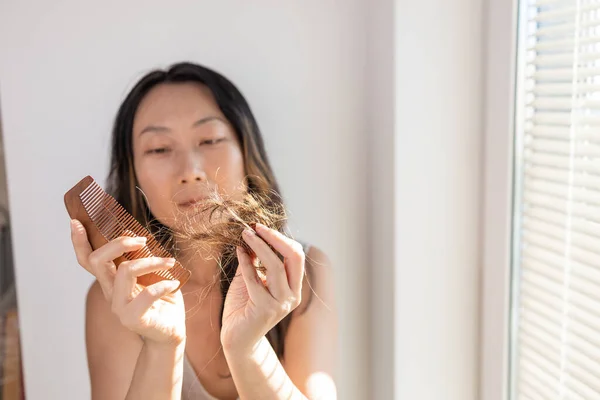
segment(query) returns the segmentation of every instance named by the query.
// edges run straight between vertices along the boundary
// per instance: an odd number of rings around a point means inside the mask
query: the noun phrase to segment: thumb
[[[88,240],[85,228],[81,222],[75,219],[71,219],[71,238],[72,242],[75,252],[78,263],[92,274],[92,271],[88,264],[88,259],[93,250]]]

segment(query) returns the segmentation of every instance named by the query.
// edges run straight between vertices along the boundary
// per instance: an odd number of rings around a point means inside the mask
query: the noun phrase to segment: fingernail
[[[70,226],[71,226],[71,230],[72,232],[76,232],[80,230],[81,225],[80,221],[79,223],[76,219],[71,219]]]
[[[147,242],[147,238],[143,236],[139,237],[137,237],[135,238],[136,242],[140,243],[141,244],[145,244]]]
[[[245,229],[243,232],[247,237],[251,237],[255,235],[255,232],[249,229]]]
[[[256,229],[261,229],[265,230],[267,227],[264,225],[260,223],[256,223],[256,225],[255,223]]]
[[[166,259],[165,260],[165,265],[169,268],[174,266],[176,261],[175,258],[168,258]]]

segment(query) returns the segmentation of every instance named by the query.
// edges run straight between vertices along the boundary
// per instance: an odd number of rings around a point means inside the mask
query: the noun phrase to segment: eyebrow
[[[142,130],[139,135],[141,135],[147,132],[158,132],[156,133],[164,132],[168,132],[172,130],[166,126],[149,125]],[[224,119],[217,116],[210,116],[201,119],[192,124],[192,128],[197,127],[204,124],[214,120],[217,120],[225,123]]]

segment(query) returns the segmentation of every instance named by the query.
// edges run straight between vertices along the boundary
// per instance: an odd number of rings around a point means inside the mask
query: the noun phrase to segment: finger
[[[118,310],[123,308],[137,296],[134,292],[137,281],[137,277],[150,273],[171,268],[175,265],[175,258],[148,257],[121,263],[117,272],[114,282],[114,288],[112,302],[113,310]],[[180,281],[175,281],[178,285]]]
[[[256,270],[252,264],[250,257],[246,251],[237,246],[236,250],[239,264],[238,268],[240,269],[247,288],[250,299],[256,304],[264,304],[264,302],[273,300],[273,298],[258,276]]]
[[[173,292],[180,286],[178,281],[165,280],[153,284],[144,288],[133,300],[126,304],[119,314],[122,324],[128,327],[133,327],[141,323],[142,317],[154,303],[161,298]]]
[[[290,295],[291,291],[284,265],[281,261],[265,241],[264,241],[251,230],[248,229],[243,231],[244,239],[255,253],[258,258],[266,269],[267,285],[269,290],[275,299],[282,301]]]
[[[147,241],[147,238],[143,236],[135,237],[125,236],[121,236],[116,238],[95,250],[89,257],[97,264],[105,264],[110,261],[114,270],[114,263],[111,262],[127,253],[134,252],[144,247]]]
[[[114,260],[128,252],[136,251],[143,247],[146,241],[146,237],[119,237],[109,242],[95,250],[88,256],[88,263],[92,272],[96,277],[100,284],[107,299],[112,299],[114,287],[114,282],[116,274],[116,267]]]
[[[70,223],[71,229],[71,238],[74,249],[78,263],[89,272],[93,273],[89,264],[88,259],[93,250],[88,240],[85,228],[81,223],[81,222],[73,218]]]
[[[301,290],[305,266],[305,254],[301,244],[287,237],[278,231],[269,228],[262,224],[256,223],[256,231],[260,237],[268,243],[285,258],[284,265],[287,273],[289,285],[292,292],[298,295]]]
[[[105,298],[108,300],[112,297],[112,283],[115,276],[107,268],[95,267],[90,262],[90,256],[93,252],[92,246],[89,242],[85,228],[81,222],[75,219],[71,220],[71,237],[75,251],[77,260],[79,264],[96,277]]]

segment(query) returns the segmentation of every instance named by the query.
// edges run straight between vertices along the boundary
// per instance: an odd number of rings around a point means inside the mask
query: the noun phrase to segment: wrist
[[[264,336],[256,342],[252,344],[223,344],[223,351],[226,359],[229,362],[240,360],[249,360],[260,357],[260,354],[266,353],[271,347],[269,342],[267,338]]]
[[[167,342],[158,342],[151,340],[144,340],[144,347],[150,352],[158,355],[162,354],[166,355],[179,353],[184,352],[185,348],[186,341],[184,337],[183,339],[179,340],[175,340]]]

